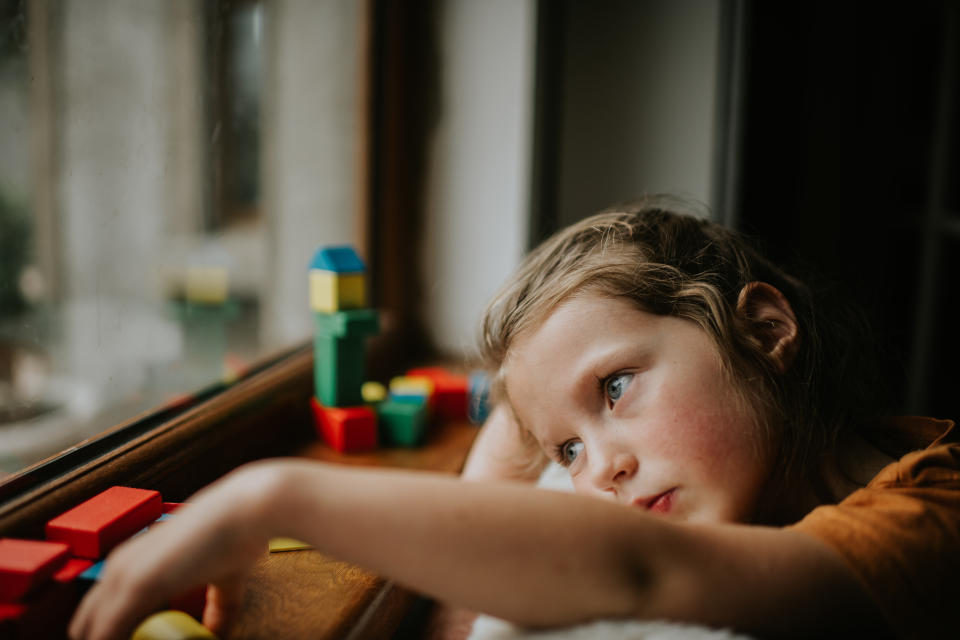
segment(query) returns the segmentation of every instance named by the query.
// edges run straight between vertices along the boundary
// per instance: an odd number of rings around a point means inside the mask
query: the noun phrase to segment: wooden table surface
[[[390,638],[417,598],[415,594],[359,568],[327,557],[314,550],[270,553],[256,567],[247,586],[244,610],[230,637],[239,639],[334,638]],[[345,465],[429,470],[452,474],[459,473],[478,430],[475,426],[463,422],[445,424],[434,429],[423,447],[412,449],[383,449],[361,454],[340,454],[322,443],[311,444],[299,455],[316,460]]]

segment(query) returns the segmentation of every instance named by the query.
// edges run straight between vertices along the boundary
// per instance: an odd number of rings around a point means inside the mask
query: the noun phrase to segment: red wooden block
[[[24,619],[27,611],[27,605],[19,603],[6,603],[0,602],[0,637],[5,639],[10,638],[16,638],[20,635],[18,630],[22,625],[21,621]]]
[[[54,580],[61,583],[70,583],[94,564],[92,561],[79,558],[71,558],[64,564],[65,565],[52,576]]]
[[[69,547],[64,544],[40,541],[3,538],[0,542],[0,600],[10,602],[18,600],[36,587],[48,581],[53,575],[69,559]]]
[[[450,420],[463,420],[467,419],[468,393],[468,377],[464,375],[454,374],[440,367],[423,367],[409,370],[406,375],[411,376],[423,376],[432,380],[434,385],[434,406],[437,414],[441,419]]]
[[[172,513],[178,509],[183,503],[177,503],[163,502],[163,514]]]
[[[162,500],[159,492],[155,491],[122,487],[112,487],[48,522],[46,526],[46,536],[48,540],[62,541],[70,545],[73,554],[82,558],[95,559],[102,558],[115,546],[155,520],[162,514]]]
[[[67,625],[79,601],[79,594],[74,584],[53,580],[18,603],[0,603],[0,638],[13,640],[18,639],[65,638]]]
[[[320,404],[316,398],[311,398],[311,405],[318,434],[335,449],[340,452],[367,450],[377,448],[377,430],[376,415],[373,409],[367,406],[347,407],[326,407]]]

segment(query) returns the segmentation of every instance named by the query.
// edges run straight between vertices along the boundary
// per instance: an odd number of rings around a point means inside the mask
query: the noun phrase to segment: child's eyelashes
[[[611,409],[624,393],[634,377],[634,373],[618,373],[608,377],[602,381],[602,389],[608,404]]]
[[[573,464],[582,452],[584,448],[583,442],[579,440],[570,440],[563,443],[557,447],[555,457],[561,465],[567,467]]]

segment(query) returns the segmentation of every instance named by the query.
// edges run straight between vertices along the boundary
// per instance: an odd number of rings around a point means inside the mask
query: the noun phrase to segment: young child
[[[426,473],[358,470],[299,460],[272,460],[246,465],[199,493],[167,523],[119,547],[71,622],[72,638],[123,638],[139,620],[200,579],[210,584],[205,624],[225,631],[240,601],[243,579],[272,536],[289,536],[310,542],[324,553],[358,564],[448,603],[534,627],[566,625],[601,618],[665,619],[728,627],[753,634],[807,636],[850,632],[924,637],[954,634],[960,547],[960,446],[949,422],[871,417],[852,334],[822,315],[814,293],[756,253],[739,235],[708,222],[672,212],[683,206],[668,199],[653,198],[587,219],[563,231],[532,253],[490,307],[484,322],[484,352],[495,374],[500,401],[481,433],[463,474],[466,482]],[[568,468],[577,495],[543,490],[513,480],[534,480],[548,458]]]

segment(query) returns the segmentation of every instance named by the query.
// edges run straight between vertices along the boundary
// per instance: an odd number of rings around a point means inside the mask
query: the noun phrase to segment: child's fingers
[[[228,632],[243,604],[244,588],[244,578],[238,577],[215,584],[209,586],[207,590],[206,605],[203,614],[203,624],[216,634],[222,636]]]
[[[138,596],[137,590],[129,591],[111,589],[101,584],[96,584],[82,601],[70,624],[69,633],[74,640],[106,640],[116,638],[127,638],[140,620],[156,607],[144,606],[145,600]]]

